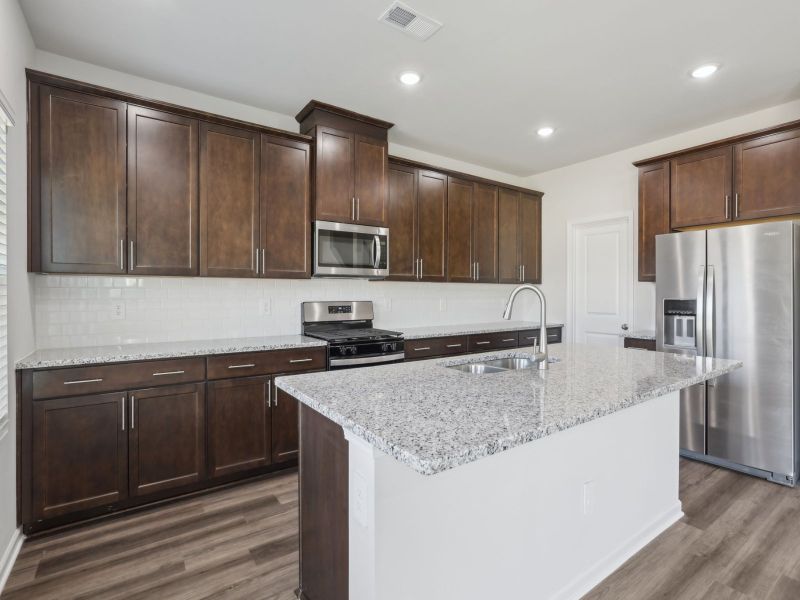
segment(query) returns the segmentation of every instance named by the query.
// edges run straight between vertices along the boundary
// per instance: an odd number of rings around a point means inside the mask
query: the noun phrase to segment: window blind
[[[0,436],[4,433],[8,423],[9,406],[8,389],[8,318],[7,267],[8,263],[7,254],[7,129],[10,124],[10,120],[0,106]]]

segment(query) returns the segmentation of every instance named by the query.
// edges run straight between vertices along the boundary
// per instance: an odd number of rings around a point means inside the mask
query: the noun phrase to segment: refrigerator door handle
[[[706,352],[706,356],[713,358],[715,357],[715,341],[714,337],[715,313],[715,273],[713,265],[708,265],[707,270],[707,275],[705,305],[705,320],[704,324],[705,328]],[[716,379],[712,379],[707,382],[712,387],[716,385]]]
[[[697,319],[695,326],[696,352],[698,356],[705,356],[704,339],[706,316],[704,306],[705,298],[706,276],[706,265],[700,265],[697,285],[696,308]]]

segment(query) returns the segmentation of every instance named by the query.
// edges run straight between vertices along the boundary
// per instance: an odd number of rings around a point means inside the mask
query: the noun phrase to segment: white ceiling
[[[376,20],[392,0],[20,0],[37,46],[46,51],[294,116],[311,97],[396,123],[390,134],[391,141],[519,175],[528,175],[611,152],[800,97],[800,2],[793,0],[525,0],[405,0],[411,7],[445,24],[428,42],[418,41]],[[720,62],[723,68],[710,80],[692,80],[687,72],[703,62]],[[424,79],[415,89],[403,88],[396,77],[407,68],[419,71]],[[547,140],[536,137],[535,130],[546,123],[558,130]]]

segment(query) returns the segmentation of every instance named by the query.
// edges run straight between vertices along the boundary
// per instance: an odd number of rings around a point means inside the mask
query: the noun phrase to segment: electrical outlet
[[[121,320],[125,319],[125,304],[121,301],[115,301],[112,305],[112,309],[110,319],[113,320]]]
[[[271,314],[271,298],[266,298],[261,301],[259,309],[259,313],[263,316]]]
[[[590,515],[594,513],[595,505],[595,486],[594,481],[588,481],[583,483],[583,515]]]

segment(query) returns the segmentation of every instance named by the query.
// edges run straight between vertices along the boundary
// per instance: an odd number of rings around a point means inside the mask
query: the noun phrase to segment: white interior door
[[[570,267],[568,275],[571,291],[572,336],[574,342],[598,345],[619,346],[621,326],[629,320],[632,289],[632,271],[631,216],[627,215],[616,218],[572,224],[570,231]]]

